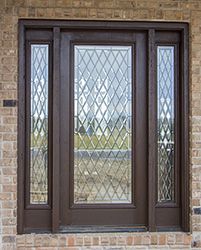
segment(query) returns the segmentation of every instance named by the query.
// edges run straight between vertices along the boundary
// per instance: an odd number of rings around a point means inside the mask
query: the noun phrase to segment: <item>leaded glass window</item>
[[[174,201],[174,162],[175,142],[174,138],[175,130],[174,98],[174,46],[158,46],[157,51],[157,86],[158,90],[157,95],[157,106],[158,114],[157,118],[158,126],[158,201],[161,202]]]
[[[31,114],[30,147],[30,204],[47,204],[48,200],[48,152],[48,88],[48,61],[49,45],[45,44],[32,44],[31,47],[31,106]]]
[[[75,190],[74,197],[75,203],[131,203],[131,119],[132,112],[131,107],[131,95],[132,91],[131,82],[131,55],[132,51],[131,46],[100,46],[80,45],[75,47],[75,60],[74,119],[75,123],[74,132],[74,185]]]

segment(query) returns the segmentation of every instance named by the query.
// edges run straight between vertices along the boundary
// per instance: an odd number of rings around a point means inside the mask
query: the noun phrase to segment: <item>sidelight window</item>
[[[175,90],[174,87],[175,83],[174,76],[175,69],[174,64],[174,46],[158,46],[157,49],[157,96],[157,112],[158,134],[158,201],[161,202],[174,201],[174,194],[175,190],[174,181],[174,164],[175,142],[174,138],[175,132],[175,116],[174,111],[175,103],[174,94]]]
[[[48,189],[48,136],[48,73],[48,58],[49,48],[47,44],[31,44],[31,86],[30,93],[31,91],[30,110],[30,163],[30,204],[47,204],[48,200],[48,195],[47,197]]]

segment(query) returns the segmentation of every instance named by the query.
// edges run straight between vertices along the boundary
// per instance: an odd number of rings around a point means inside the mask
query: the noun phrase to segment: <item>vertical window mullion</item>
[[[53,65],[52,69],[53,73],[52,82],[53,80],[52,89],[52,96],[55,96],[52,99],[52,117],[53,115],[52,124],[52,233],[58,232],[59,228],[60,212],[60,160],[60,121],[61,117],[60,114],[61,110],[60,101],[60,58],[60,51],[61,35],[59,27],[53,27],[53,44],[52,48],[53,58]]]
[[[155,54],[156,56],[155,45],[155,30],[150,28],[149,33],[149,37],[148,41],[149,45],[149,64],[148,73],[149,77],[148,81],[148,94],[149,92],[148,101],[148,114],[149,136],[149,146],[148,150],[149,154],[149,163],[148,161],[149,166],[149,170],[148,174],[149,178],[149,186],[148,184],[149,192],[148,191],[149,206],[148,213],[149,217],[148,224],[149,231],[155,231],[156,229],[156,212],[155,208],[156,198],[156,190],[157,186],[156,183],[156,176],[157,154],[157,148],[152,146],[156,144],[157,126],[156,118],[157,114],[156,105],[157,93],[156,78],[155,69],[156,61]]]

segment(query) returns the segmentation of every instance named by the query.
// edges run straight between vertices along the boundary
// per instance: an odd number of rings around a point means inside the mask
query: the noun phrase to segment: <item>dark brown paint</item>
[[[124,223],[124,231],[130,227],[146,228],[150,231],[163,230],[178,230],[189,231],[189,142],[188,71],[188,25],[184,23],[147,22],[95,21],[31,20],[25,19],[19,21],[19,74],[18,97],[19,101],[18,124],[18,226],[18,233],[33,232],[44,232],[48,231],[59,232],[68,231],[68,225],[74,224],[83,226],[91,223],[95,232],[98,224],[106,226],[111,218],[114,230]],[[139,189],[143,189],[143,197],[134,207],[125,205],[118,208],[105,206],[99,208],[92,206],[70,208],[70,195],[69,190],[73,187],[69,180],[72,175],[72,126],[66,122],[72,118],[72,90],[70,86],[72,81],[72,68],[66,67],[66,63],[72,60],[70,55],[71,41],[78,43],[97,42],[110,43],[125,43],[134,44],[137,52],[134,64],[137,68],[136,72],[137,79],[133,78],[135,84],[133,108],[134,129],[139,132],[135,136],[133,150],[138,150],[138,155],[134,160],[134,170],[139,172],[134,175],[135,192],[140,194]],[[50,130],[49,139],[50,146],[49,153],[49,205],[34,205],[30,206],[27,202],[29,198],[29,180],[28,176],[29,168],[27,148],[27,138],[30,132],[26,122],[29,117],[26,103],[29,103],[29,91],[27,92],[30,67],[28,61],[29,49],[24,45],[30,42],[46,42],[51,44],[53,61],[50,74],[50,87],[52,91],[49,97]],[[177,93],[175,101],[177,108],[177,126],[176,131],[181,131],[176,140],[179,147],[177,156],[176,177],[178,183],[176,189],[176,204],[168,204],[161,206],[156,205],[157,190],[156,175],[157,171],[156,166],[157,161],[156,126],[156,73],[155,47],[157,43],[164,44],[176,44],[179,52],[176,65],[177,75]],[[142,214],[137,219],[135,206],[142,208]],[[96,33],[95,38],[87,39],[86,34],[92,34]],[[64,171],[64,163],[67,159],[69,171]],[[61,132],[67,129],[65,138]],[[141,172],[139,167],[146,165]],[[117,213],[119,217],[118,224],[116,219]],[[146,185],[137,184],[143,181]],[[63,185],[68,181],[67,188]],[[66,78],[69,85],[65,84]],[[101,216],[105,216],[104,222]],[[102,33],[106,34],[103,39]],[[144,124],[141,129],[140,124]]]

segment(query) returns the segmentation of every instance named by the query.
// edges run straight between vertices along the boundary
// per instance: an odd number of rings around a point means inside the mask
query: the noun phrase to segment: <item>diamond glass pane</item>
[[[36,44],[31,46],[31,121],[30,150],[30,204],[47,204],[48,200],[48,196],[47,195],[48,191],[47,164],[48,159],[47,155],[48,141],[48,55],[49,47],[46,43],[42,45]]]
[[[74,47],[75,66],[74,89],[74,203],[132,203],[131,178],[131,125],[132,113],[131,106],[132,102],[131,71],[131,55],[132,51],[131,46],[83,46],[79,45]]]
[[[175,149],[174,142],[174,128],[175,124],[174,115],[174,46],[158,46],[157,51],[157,96],[157,110],[158,137],[158,202],[167,202],[174,201],[174,153]]]

